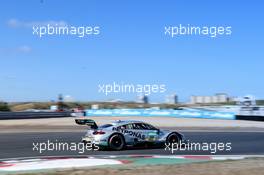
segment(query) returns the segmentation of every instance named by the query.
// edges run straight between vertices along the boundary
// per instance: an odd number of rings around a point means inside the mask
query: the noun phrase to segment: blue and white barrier
[[[186,109],[182,110],[164,109],[160,110],[150,109],[102,109],[94,110],[96,109],[92,109],[90,110],[86,110],[86,116],[133,116],[154,117],[168,117],[189,118],[196,118],[217,119],[223,119],[234,120],[235,118],[235,113],[229,112],[205,111],[207,110],[190,110]]]

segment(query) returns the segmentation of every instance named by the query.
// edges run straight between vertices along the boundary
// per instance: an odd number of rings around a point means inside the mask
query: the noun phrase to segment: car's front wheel
[[[115,151],[122,150],[125,146],[125,142],[124,137],[120,134],[112,134],[114,135],[110,136],[108,143],[109,144],[109,148],[112,150],[117,150]]]

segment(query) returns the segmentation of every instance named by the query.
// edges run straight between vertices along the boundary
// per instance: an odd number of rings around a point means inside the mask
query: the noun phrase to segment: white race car
[[[160,144],[164,144],[166,143],[171,145],[180,142],[184,142],[184,138],[183,134],[175,131],[165,130],[159,129],[149,124],[139,121],[133,121],[129,120],[121,121],[116,121],[105,125],[97,126],[96,121],[86,118],[78,118],[74,121],[80,125],[86,125],[90,126],[86,134],[82,139],[83,142],[89,142],[100,147],[104,147],[109,148],[112,150],[121,150],[128,146],[135,146],[141,144],[147,145]]]

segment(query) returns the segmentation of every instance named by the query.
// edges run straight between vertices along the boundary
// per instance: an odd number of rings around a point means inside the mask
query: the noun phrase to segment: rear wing
[[[98,127],[95,121],[91,119],[85,118],[76,118],[75,121],[76,124],[81,125],[85,125],[89,126],[93,129],[97,129]]]

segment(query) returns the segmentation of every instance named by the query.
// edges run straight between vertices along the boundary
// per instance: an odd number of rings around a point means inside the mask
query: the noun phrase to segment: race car
[[[101,148],[108,148],[112,150],[121,150],[125,148],[131,146],[142,145],[162,145],[169,144],[171,145],[175,143],[179,143],[184,141],[184,137],[181,133],[174,131],[166,130],[162,130],[144,122],[140,121],[127,120],[123,121],[119,120],[111,123],[98,126],[94,120],[86,118],[78,118],[74,121],[80,125],[87,125],[90,127],[87,131],[86,135],[82,138],[82,142],[87,143],[91,143]]]

